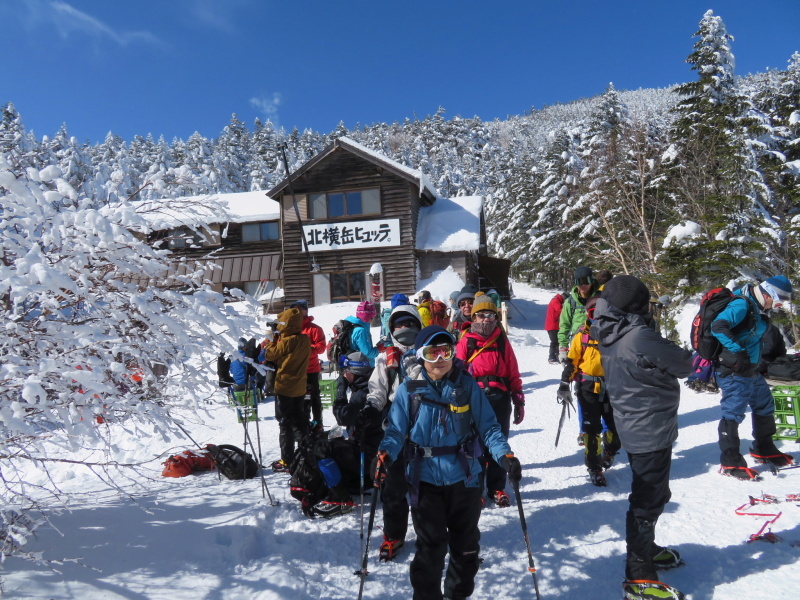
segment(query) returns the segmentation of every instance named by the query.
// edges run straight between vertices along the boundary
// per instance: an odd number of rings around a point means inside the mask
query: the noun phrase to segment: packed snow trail
[[[68,510],[49,515],[52,525],[43,525],[25,548],[47,559],[79,559],[46,569],[13,557],[4,561],[2,575],[6,597],[32,599],[129,600],[354,599],[358,594],[359,578],[352,573],[361,567],[359,510],[330,520],[305,518],[288,490],[288,475],[267,472],[267,485],[281,505],[272,508],[262,499],[261,480],[229,481],[210,473],[178,479],[160,478],[161,464],[170,454],[194,446],[185,435],[133,439],[123,424],[107,423],[108,433],[128,448],[121,462],[148,461],[140,473],[109,471],[124,494],[112,492],[85,469],[65,464],[50,468],[59,488],[80,492]],[[542,328],[547,304],[555,292],[515,283],[510,338],[519,360],[527,402],[525,422],[511,428],[510,444],[524,466],[520,489],[541,598],[616,600],[622,597],[625,513],[631,480],[624,451],[606,474],[607,488],[591,485],[576,438],[578,430],[575,415],[565,421],[558,449],[554,444],[561,408],[555,399],[562,366],[547,364],[548,337]],[[800,588],[800,505],[792,500],[759,512],[783,512],[770,528],[783,541],[746,543],[768,518],[738,515],[735,509],[764,493],[783,498],[800,492],[800,469],[782,471],[775,477],[762,465],[763,481],[749,484],[717,474],[718,394],[698,394],[682,386],[679,438],[674,450],[671,484],[673,496],[657,526],[657,543],[677,548],[688,564],[662,574],[664,580],[695,600],[727,600],[786,597]],[[535,596],[518,511],[514,503],[507,510],[488,505],[481,516],[481,554],[484,560],[476,579],[475,598],[529,599]],[[364,590],[364,599],[410,598],[409,567],[413,551],[413,529],[395,561],[378,563],[381,517],[378,507]],[[203,412],[179,415],[191,437],[199,443],[244,445],[243,429],[221,390]],[[272,402],[259,407],[264,465],[278,458],[277,429]],[[332,325],[355,309],[353,303],[311,309],[328,336]],[[682,334],[687,336],[693,309],[680,316]],[[780,449],[800,456],[796,442],[777,442]],[[749,416],[741,430],[743,451],[749,443]],[[433,295],[446,298],[450,289],[430,287]],[[325,426],[335,423],[330,410],[325,410]]]

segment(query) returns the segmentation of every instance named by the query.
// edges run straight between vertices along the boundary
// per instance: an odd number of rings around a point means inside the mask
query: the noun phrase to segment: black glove
[[[747,376],[751,375],[755,366],[750,363],[749,354],[743,350],[735,353],[735,354],[725,349],[720,355],[720,361],[723,366],[729,369],[733,372],[740,375]]]
[[[361,411],[361,415],[364,421],[364,423],[368,424],[379,423],[381,420],[381,411],[374,406],[370,404],[366,404]]]
[[[559,386],[557,393],[557,399],[560,404],[562,404],[565,402],[572,402],[572,397],[569,383],[562,381]]]
[[[513,482],[519,483],[521,481],[522,473],[522,469],[520,461],[512,454],[504,456],[501,461],[501,465],[500,466],[504,468],[508,474],[509,479]]]
[[[373,459],[371,464],[370,471],[373,477],[373,482],[375,487],[380,487],[385,481],[388,469],[393,462],[391,457],[384,450],[379,450],[375,457]]]

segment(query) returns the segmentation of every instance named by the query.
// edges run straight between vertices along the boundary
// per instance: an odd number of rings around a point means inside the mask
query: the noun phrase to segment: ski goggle
[[[429,346],[424,346],[417,351],[417,357],[421,358],[427,362],[434,363],[440,360],[447,361],[452,360],[455,354],[454,348],[452,344],[439,344],[441,345]]]
[[[592,283],[592,279],[594,279],[590,276],[583,276],[585,277],[575,278],[575,285],[579,286],[582,285],[589,285]]]
[[[479,317],[483,320],[494,320],[498,317],[497,316],[494,312],[488,311],[479,311],[481,312],[477,312],[472,316]]]

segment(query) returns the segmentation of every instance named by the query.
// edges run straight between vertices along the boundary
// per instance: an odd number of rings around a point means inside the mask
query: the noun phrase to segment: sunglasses
[[[582,285],[590,285],[592,282],[592,277],[588,276],[584,277],[578,278],[575,279],[575,284],[579,286]]]
[[[473,306],[473,301],[471,300],[463,300],[458,303],[459,308],[467,305]]]
[[[475,317],[479,317],[483,320],[494,320],[498,317],[497,316],[494,312],[488,311],[479,311],[481,312],[476,312],[473,316]]]
[[[420,349],[417,354],[418,356],[427,362],[434,363],[440,360],[447,361],[451,360],[454,356],[455,352],[452,344],[441,344],[443,345],[431,346],[425,346]]]

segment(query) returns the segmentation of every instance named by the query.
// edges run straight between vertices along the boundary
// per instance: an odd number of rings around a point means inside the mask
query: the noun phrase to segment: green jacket
[[[564,302],[563,308],[559,320],[558,343],[560,348],[569,348],[571,341],[575,334],[586,321],[586,311],[585,306],[589,298],[600,295],[599,286],[594,282],[587,298],[581,298],[577,286],[573,287],[568,298]]]

